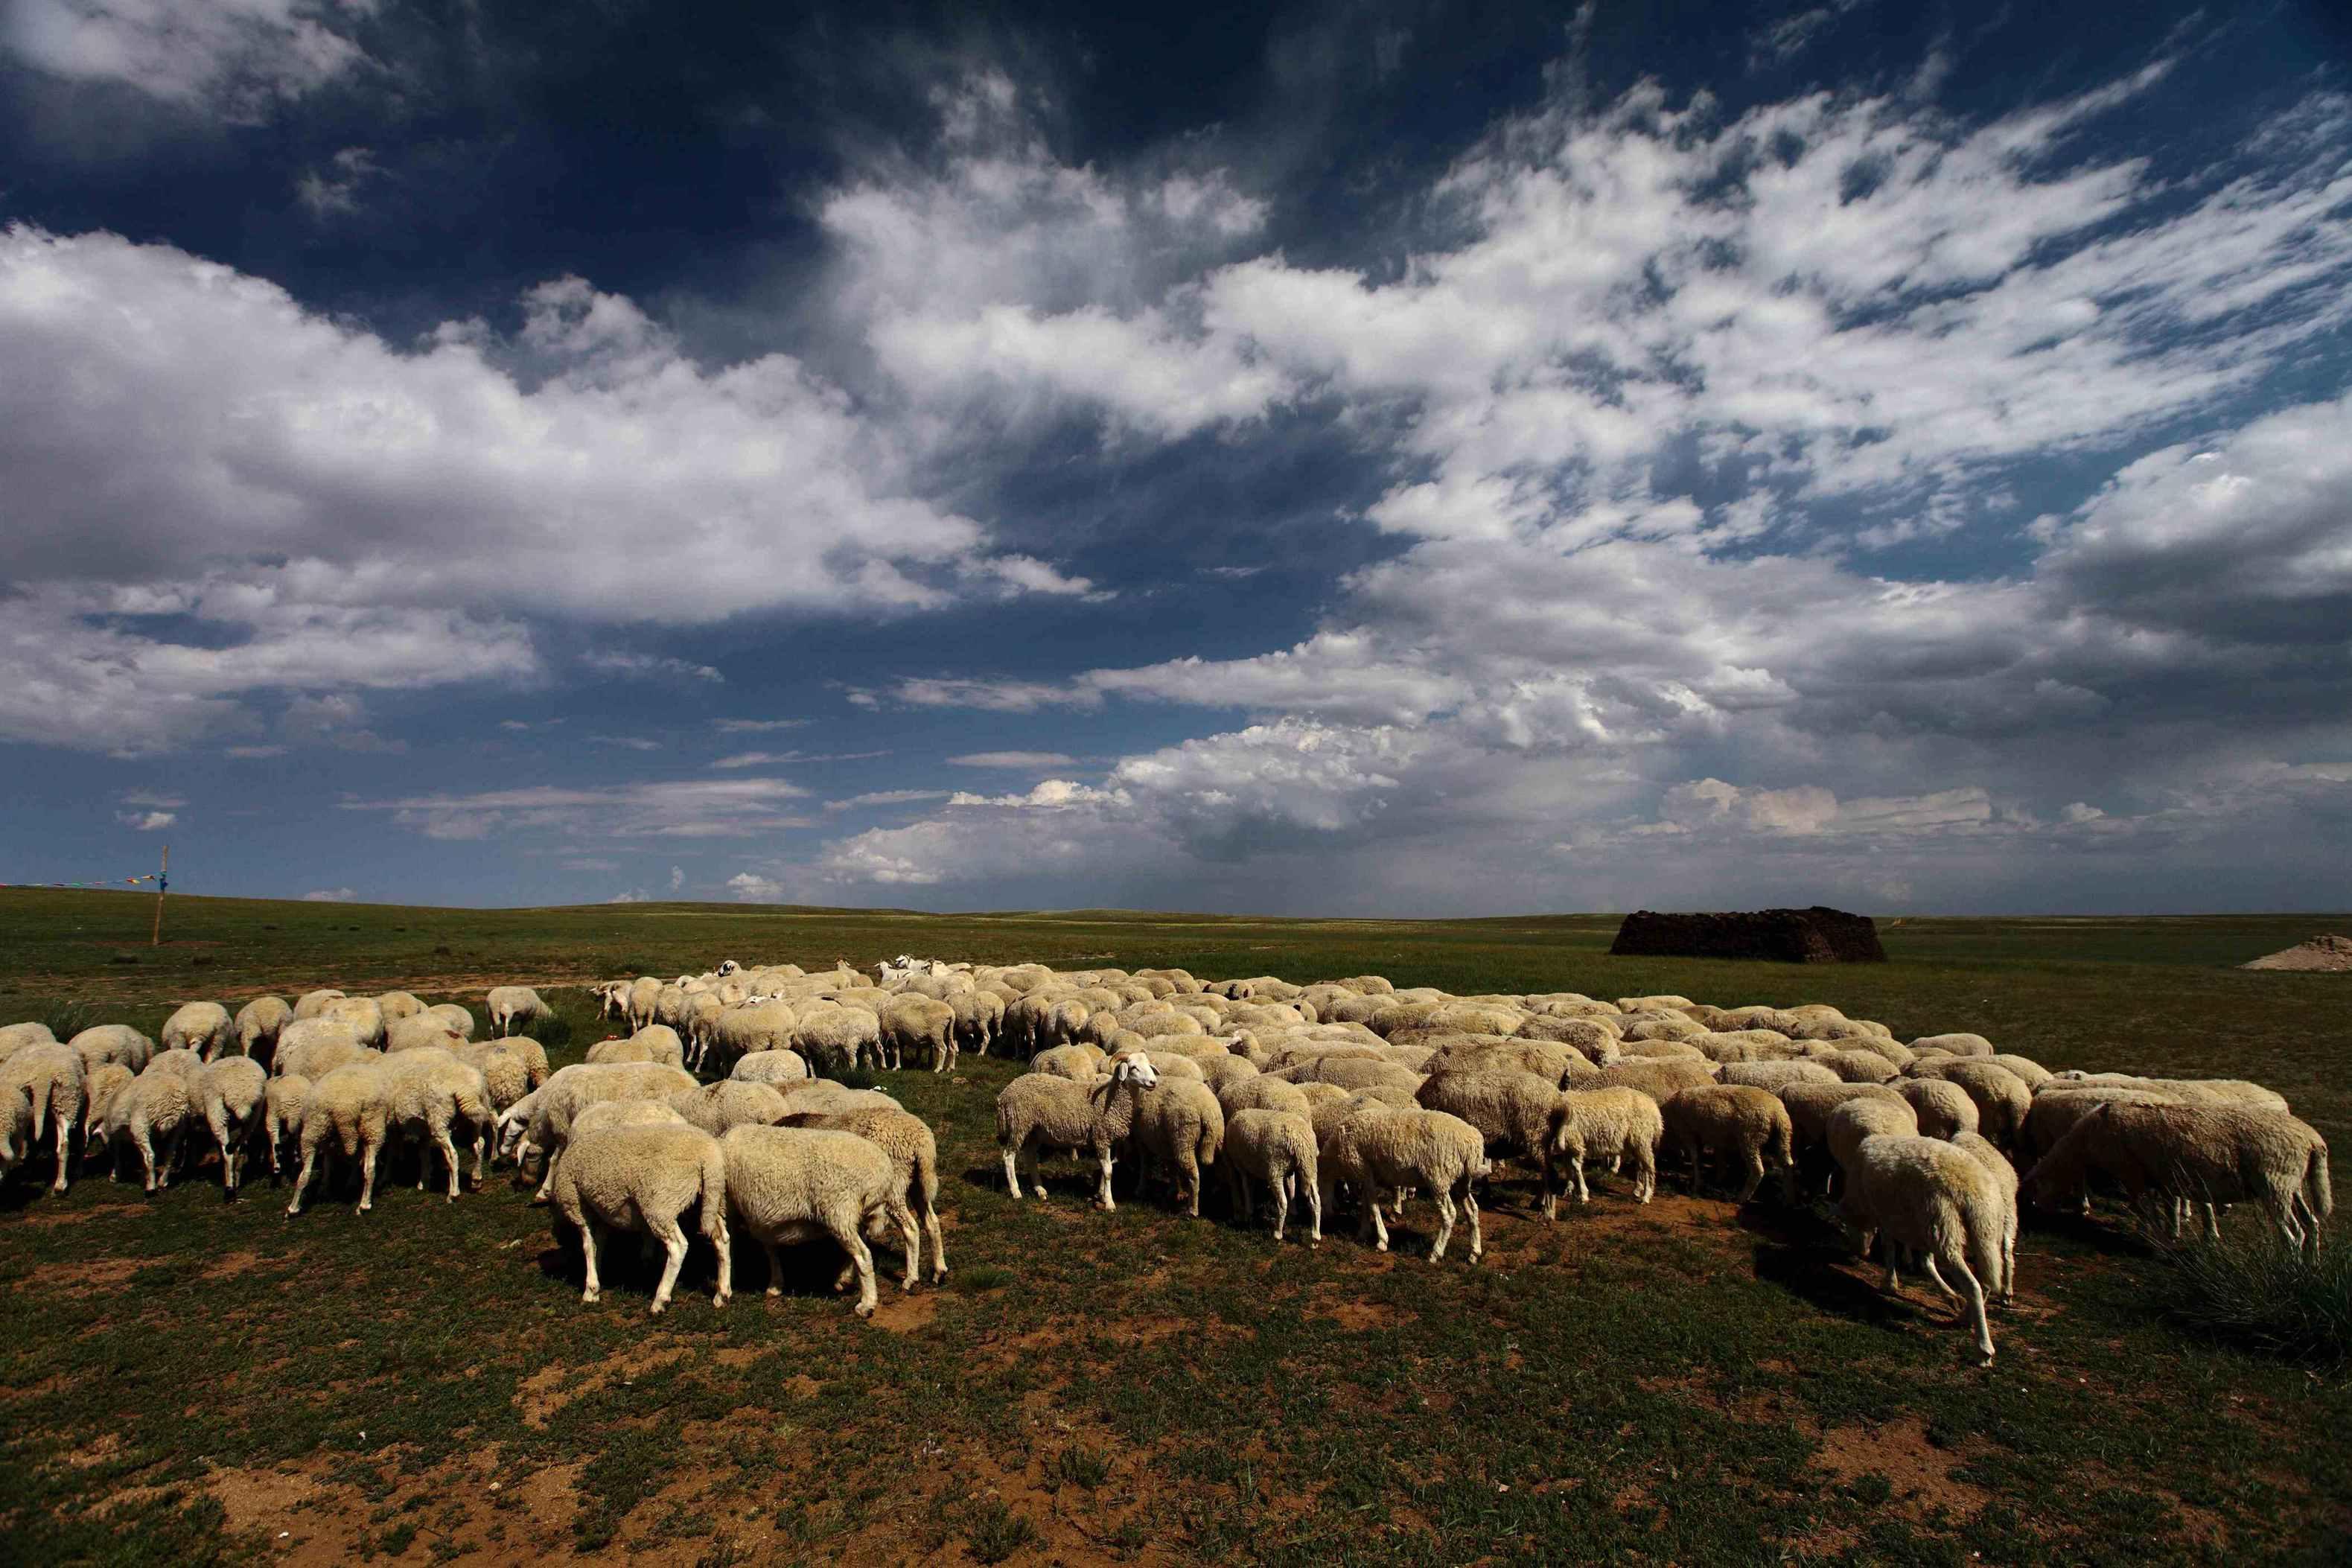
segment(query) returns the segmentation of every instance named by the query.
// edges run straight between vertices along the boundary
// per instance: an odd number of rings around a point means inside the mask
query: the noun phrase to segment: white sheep
[[[87,1070],[106,1063],[120,1064],[135,1073],[144,1069],[156,1053],[155,1042],[131,1026],[112,1024],[94,1026],[74,1035],[68,1044],[83,1057]]]
[[[718,1137],[740,1124],[777,1125],[790,1111],[785,1096],[766,1083],[732,1079],[675,1092],[667,1102],[689,1122]]]
[[[281,996],[263,995],[246,1003],[234,1016],[233,1028],[240,1055],[266,1061],[276,1047],[281,1027],[294,1017],[291,1006]]]
[[[1032,1185],[1037,1197],[1047,1195],[1036,1169],[1037,1152],[1045,1148],[1090,1151],[1099,1164],[1097,1204],[1106,1210],[1116,1208],[1110,1189],[1114,1145],[1131,1135],[1140,1097],[1159,1084],[1159,1074],[1147,1059],[1122,1056],[1108,1074],[1089,1081],[1031,1072],[1015,1079],[1000,1092],[996,1103],[997,1137],[1012,1196],[1023,1195],[1017,1160],[1025,1153],[1030,1160]]]
[[[2134,1200],[2156,1194],[2171,1200],[2177,1237],[2182,1204],[2201,1207],[2209,1235],[2219,1237],[2216,1204],[2260,1202],[2287,1242],[2316,1258],[2323,1226],[2333,1211],[2326,1143],[2315,1130],[2287,1112],[2220,1104],[2163,1105],[2107,1101],[2081,1120],[2027,1173],[2026,1184],[2038,1194],[2079,1192],[2092,1173],[2115,1179]]]
[[[320,1017],[344,1022],[360,1044],[380,1049],[385,1042],[386,1026],[380,1005],[373,997],[343,997],[329,1003]]]
[[[909,1057],[919,1061],[927,1051],[933,1073],[945,1072],[953,1067],[958,1047],[954,1009],[944,1002],[922,995],[906,994],[894,999],[883,1011],[878,1020],[882,1049],[891,1068],[898,1070]]]
[[[4,1062],[18,1051],[33,1045],[56,1043],[53,1032],[47,1023],[37,1021],[26,1021],[0,1026],[0,1062]]]
[[[724,1308],[730,1295],[731,1253],[728,1223],[728,1172],[719,1141],[696,1127],[676,1122],[607,1127],[581,1137],[551,1183],[549,1201],[552,1214],[579,1235],[583,1258],[583,1304],[594,1304],[602,1295],[597,1257],[606,1234],[615,1231],[641,1231],[663,1247],[666,1263],[650,1308],[655,1316],[665,1310],[690,1247],[679,1217],[698,1204],[701,1231],[718,1254],[713,1308]]]
[[[86,1112],[88,1071],[82,1053],[52,1038],[26,1044],[0,1064],[0,1104],[18,1098],[26,1101],[28,1116],[26,1153],[46,1137],[54,1136],[56,1163],[52,1191],[62,1193],[68,1187],[72,1132]]]
[[[287,1212],[289,1216],[299,1215],[304,1193],[311,1183],[322,1151],[339,1151],[345,1161],[359,1160],[362,1184],[356,1212],[371,1212],[375,1169],[387,1134],[390,1087],[380,1066],[373,1061],[337,1067],[314,1081],[305,1103],[301,1136],[301,1163]]]
[[[1874,1234],[1885,1243],[1886,1289],[1900,1289],[1900,1258],[1906,1251],[1918,1256],[1937,1289],[1965,1304],[1981,1364],[1990,1365],[1995,1353],[1986,1314],[1987,1280],[1997,1288],[2004,1282],[2003,1258],[2006,1221],[2000,1181],[1976,1156],[1941,1139],[1880,1133],[1860,1138],[1844,1165],[1845,1191],[1841,1212],[1856,1231],[1865,1254]],[[1880,1101],[1858,1100],[1840,1109],[1835,1119],[1893,1111]],[[1956,1291],[1945,1281],[1944,1269],[1958,1277],[1965,1292]]]
[[[499,1116],[500,1152],[527,1142],[546,1159],[542,1180],[532,1202],[545,1202],[568,1141],[572,1118],[588,1105],[612,1099],[665,1100],[678,1091],[695,1087],[695,1080],[681,1069],[654,1063],[618,1063],[606,1065],[573,1064],[556,1072],[540,1088]]]
[[[1637,1204],[1649,1204],[1655,1192],[1658,1151],[1664,1137],[1664,1123],[1659,1105],[1654,1097],[1631,1088],[1616,1087],[1587,1090],[1564,1090],[1556,1097],[1546,1143],[1555,1165],[1564,1162],[1572,1174],[1578,1203],[1590,1201],[1585,1167],[1588,1160],[1605,1162],[1613,1169],[1626,1168]]]
[[[1793,1204],[1795,1167],[1792,1128],[1788,1110],[1771,1090],[1751,1085],[1718,1084],[1690,1089],[1674,1096],[1662,1107],[1666,1138],[1689,1157],[1693,1194],[1700,1192],[1706,1158],[1712,1152],[1744,1174],[1736,1200],[1744,1205],[1755,1195],[1769,1169],[1780,1171],[1784,1194]]]
[[[225,1049],[236,1036],[231,1016],[226,1008],[215,1002],[191,1002],[177,1008],[167,1020],[159,1037],[163,1049],[187,1048],[194,1051],[205,1061]]]
[[[1133,1130],[1137,1186],[1139,1193],[1154,1160],[1165,1160],[1174,1166],[1176,1195],[1193,1218],[1199,1216],[1202,1168],[1214,1164],[1224,1136],[1224,1117],[1217,1098],[1202,1079],[1169,1074],[1154,1060],[1153,1067],[1161,1073],[1156,1089],[1139,1100]]]
[[[389,1086],[386,1110],[388,1131],[419,1141],[418,1189],[422,1190],[429,1172],[430,1152],[438,1150],[446,1169],[447,1201],[456,1202],[460,1194],[461,1183],[454,1129],[462,1125],[469,1134],[475,1155],[474,1183],[478,1186],[483,1179],[486,1135],[495,1121],[482,1073],[446,1050],[419,1050],[388,1058],[381,1069]]]
[[[225,1195],[233,1196],[238,1188],[246,1151],[261,1126],[257,1114],[262,1108],[268,1078],[260,1064],[245,1056],[231,1056],[207,1065],[197,1082],[203,1118],[221,1155]]]
[[[1234,1215],[1245,1224],[1255,1214],[1251,1180],[1265,1182],[1272,1191],[1276,1211],[1273,1237],[1277,1245],[1282,1241],[1294,1191],[1303,1196],[1310,1211],[1310,1245],[1320,1246],[1322,1208],[1315,1134],[1311,1123],[1304,1114],[1266,1109],[1244,1109],[1227,1118],[1223,1151]]]
[[[293,1016],[296,1020],[308,1020],[323,1016],[331,1004],[344,997],[346,994],[340,989],[321,988],[304,993],[294,1004]]]
[[[730,1073],[730,1080],[761,1084],[772,1084],[806,1080],[811,1077],[806,1061],[796,1052],[787,1048],[754,1051],[738,1058]]]
[[[284,1158],[289,1154],[299,1154],[302,1121],[311,1085],[310,1079],[298,1076],[271,1077],[265,1085],[263,1138],[268,1152],[273,1182],[281,1176]]]
[[[1358,1194],[1360,1211],[1360,1236],[1377,1236],[1376,1249],[1388,1250],[1388,1229],[1379,1209],[1383,1187],[1402,1195],[1407,1190],[1427,1190],[1435,1197],[1441,1224],[1432,1247],[1431,1261],[1441,1261],[1454,1226],[1457,1204],[1466,1212],[1471,1234],[1469,1258],[1474,1265],[1483,1256],[1483,1232],[1473,1184],[1491,1173],[1482,1134],[1466,1121],[1441,1111],[1384,1108],[1360,1110],[1343,1118],[1318,1152],[1323,1208],[1330,1208],[1335,1186],[1344,1182]]]
[[[441,1020],[459,1035],[462,1039],[470,1043],[475,1034],[477,1024],[472,1013],[462,1005],[452,1003],[436,1004],[426,1009],[427,1014]]]
[[[881,1147],[854,1133],[838,1131],[746,1125],[732,1129],[721,1141],[727,1207],[741,1229],[761,1243],[767,1254],[771,1273],[770,1295],[780,1294],[782,1273],[778,1245],[830,1237],[846,1253],[858,1287],[856,1315],[871,1316],[877,1304],[874,1261],[866,1237],[868,1227],[902,1236],[908,1267],[901,1288],[911,1290],[921,1254],[920,1233],[898,1168]]]
[[[190,1126],[201,1122],[198,1082],[184,1074],[152,1070],[141,1074],[116,1096],[109,1111],[105,1132],[108,1143],[118,1146],[126,1142],[141,1154],[144,1190],[151,1194],[168,1184],[181,1142]]]
[[[938,1209],[938,1152],[935,1134],[923,1120],[898,1108],[865,1108],[827,1114],[796,1117],[794,1125],[854,1133],[876,1144],[890,1158],[899,1178],[908,1204],[930,1247],[930,1277],[936,1283],[947,1278],[942,1228]],[[920,1258],[908,1259],[914,1273],[923,1272]]]
[[[332,1067],[320,1065],[331,1059],[331,1066],[348,1065],[351,1051],[365,1049],[350,1026],[341,1021],[325,1017],[292,1020],[283,1026],[269,1067],[272,1074],[302,1076],[315,1080]]]
[[[1539,1168],[1541,1211],[1548,1221],[1555,1215],[1559,1184],[1551,1152],[1552,1123],[1560,1091],[1554,1081],[1527,1071],[1444,1071],[1431,1076],[1418,1086],[1415,1098],[1420,1107],[1457,1116],[1480,1130],[1490,1155],[1500,1152],[1534,1161]]]
[[[493,1033],[502,1037],[516,1033],[518,1026],[553,1016],[553,1011],[531,986],[499,986],[489,988],[486,999]]]

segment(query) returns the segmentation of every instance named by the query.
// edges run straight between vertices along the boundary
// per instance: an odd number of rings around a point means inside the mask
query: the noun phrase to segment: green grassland
[[[596,1308],[578,1303],[578,1262],[503,1173],[454,1205],[394,1181],[363,1217],[342,1190],[291,1222],[265,1176],[229,1204],[208,1170],[152,1200],[95,1174],[60,1199],[15,1177],[0,1192],[0,1562],[499,1562],[583,1552],[665,1562],[1764,1562],[1944,1563],[2343,1561],[2352,1522],[2352,1395],[2339,1373],[2258,1357],[2182,1331],[2159,1309],[2162,1267],[2116,1222],[2028,1218],[2016,1305],[1996,1315],[1997,1366],[1977,1371],[1946,1308],[1922,1292],[1885,1300],[1818,1212],[1685,1196],[1675,1177],[1645,1209],[1609,1179],[1552,1226],[1531,1215],[1529,1174],[1507,1170],[1489,1189],[1486,1259],[1428,1263],[1429,1207],[1416,1204],[1384,1257],[1338,1225],[1316,1250],[1232,1222],[1215,1178],[1198,1222],[1150,1193],[1100,1215],[1066,1166],[1044,1205],[1006,1197],[992,1134],[992,1099],[1017,1067],[968,1057],[953,1078],[891,1073],[886,1085],[940,1131],[951,1279],[855,1321],[814,1247],[772,1300],[755,1247],[738,1262],[738,1300],[714,1312],[699,1250],[668,1315],[647,1318],[648,1275],[624,1267]],[[152,1032],[176,1001],[333,984],[478,1003],[489,983],[540,982],[570,1026],[559,1064],[605,1033],[576,982],[620,973],[918,954],[1310,977],[1370,972],[1464,992],[1571,988],[1603,996],[1669,990],[1721,1003],[1825,1001],[1910,1035],[1971,1029],[2054,1066],[2249,1076],[2278,1088],[2341,1149],[2351,1129],[2352,977],[2235,970],[2343,917],[1905,921],[1883,925],[1888,965],[1821,969],[1607,957],[1613,917],[1395,922],[1075,912],[961,915],[654,905],[493,911],[173,899],[163,949],[145,946],[152,901],[126,894],[0,890],[0,1020],[129,1021]]]

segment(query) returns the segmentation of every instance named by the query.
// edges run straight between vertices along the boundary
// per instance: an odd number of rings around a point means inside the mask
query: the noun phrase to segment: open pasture
[[[455,1205],[388,1179],[363,1216],[341,1189],[292,1221],[264,1175],[229,1204],[207,1170],[151,1200],[94,1174],[57,1198],[20,1173],[0,1192],[0,1551],[20,1562],[505,1561],[586,1550],[666,1562],[1528,1561],[2193,1562],[2336,1559],[2352,1527],[2352,1399],[2344,1377],[2189,1336],[2162,1315],[2163,1268],[2107,1210],[2089,1223],[2027,1214],[2016,1304],[1995,1315],[1998,1365],[1980,1372],[1930,1291],[1888,1301],[1817,1210],[1686,1196],[1674,1163],[1647,1208],[1612,1181],[1543,1225],[1531,1172],[1513,1164],[1487,1185],[1486,1259],[1425,1258],[1433,1211],[1416,1203],[1386,1256],[1334,1224],[1318,1249],[1231,1223],[1214,1174],[1197,1222],[1150,1194],[1098,1214],[1078,1167],[1048,1160],[1049,1204],[1006,1196],[992,1105],[1019,1064],[965,1054],[954,1076],[892,1072],[884,1084],[938,1131],[951,1278],[901,1295],[890,1258],[878,1316],[849,1316],[815,1247],[781,1300],[763,1300],[757,1248],[738,1248],[738,1300],[713,1311],[699,1249],[667,1314],[646,1316],[647,1271],[620,1267],[598,1306],[580,1305],[578,1261],[504,1171]],[[490,984],[535,983],[563,1015],[563,1064],[606,1033],[581,982],[742,961],[870,963],[897,953],[1313,978],[1370,972],[1454,991],[1674,992],[1722,1004],[1826,1002],[1911,1036],[1968,1030],[2055,1067],[2254,1078],[2342,1147],[2352,1128],[2347,977],[2234,970],[2339,918],[1905,921],[1882,925],[1889,965],[1816,969],[1606,957],[1613,916],[1408,923],[1078,913],[954,916],[650,905],[498,912],[174,899],[165,948],[144,947],[148,904],[121,895],[0,891],[0,1018],[159,1026],[175,1001],[334,985],[479,1005]]]

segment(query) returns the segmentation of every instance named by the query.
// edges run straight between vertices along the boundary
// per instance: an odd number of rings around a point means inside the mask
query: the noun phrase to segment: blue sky
[[[583,7],[550,30],[537,11],[386,0],[0,0],[0,882],[130,876],[167,839],[186,891],[498,905],[667,897],[969,909],[1103,905],[1402,915],[1827,901],[1882,912],[2341,908],[2352,844],[2352,26],[2316,0],[2235,7],[1765,5],[1057,7]]]

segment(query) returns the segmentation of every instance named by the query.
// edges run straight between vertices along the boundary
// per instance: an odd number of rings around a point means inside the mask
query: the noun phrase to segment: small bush
[[[999,1500],[988,1499],[974,1506],[966,1545],[974,1562],[991,1565],[1004,1561],[1037,1539],[1037,1529],[1028,1517],[1013,1510]]]
[[[2162,1304],[2167,1317],[2200,1336],[2264,1354],[2338,1369],[2352,1359],[2352,1255],[2341,1244],[2324,1249],[2315,1261],[2301,1253],[2266,1226],[2234,1227],[2218,1242],[2197,1238],[2175,1241],[2167,1235],[2143,1231],[2151,1248],[2165,1264]]]
[[[1075,1446],[1064,1449],[1057,1455],[1054,1463],[1054,1474],[1060,1482],[1089,1490],[1097,1489],[1108,1479],[1109,1463],[1103,1455],[1089,1447]]]
[[[77,1000],[58,1000],[34,1013],[33,1019],[47,1024],[54,1037],[60,1042],[68,1041],[83,1030],[107,1021],[92,1003]]]
[[[544,1048],[552,1049],[568,1045],[572,1040],[573,1032],[570,1021],[561,1014],[550,1011],[538,1016],[520,1031],[538,1040]]]

